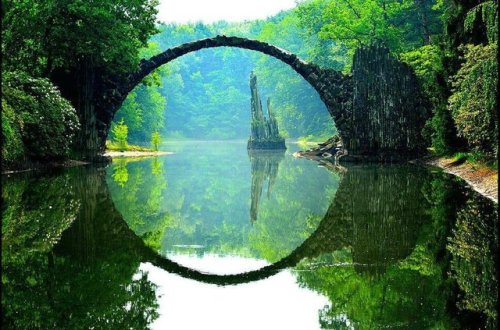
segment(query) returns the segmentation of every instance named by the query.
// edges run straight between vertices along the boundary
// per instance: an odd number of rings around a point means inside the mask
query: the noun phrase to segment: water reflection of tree
[[[495,253],[498,249],[496,206],[443,175],[429,175],[426,171],[404,166],[365,167],[352,167],[344,174],[336,195],[325,216],[310,238],[294,251],[288,266],[306,258],[296,269],[299,283],[328,297],[332,303],[320,311],[319,319],[323,327],[381,328],[390,326],[402,328],[496,328],[497,279]],[[104,181],[104,172],[94,169],[73,169],[62,174],[34,179],[22,177],[4,182],[2,217],[3,309],[2,324],[8,328],[144,328],[157,317],[155,287],[143,273],[137,273],[138,264],[152,251],[144,251],[143,240],[132,232],[115,209]],[[212,275],[212,283],[240,283],[269,276],[256,272],[254,277],[234,275],[230,282]],[[208,275],[177,267],[185,276],[207,281]],[[270,275],[280,271],[278,267],[271,270]],[[167,262],[171,270],[176,266]]]
[[[104,328],[146,328],[157,316],[157,304],[154,284],[148,281],[146,274],[136,273],[140,260],[136,246],[138,238],[119,236],[126,232],[126,225],[115,209],[108,194],[103,171],[95,169],[73,169],[56,176],[44,176],[40,178],[20,177],[4,182],[3,197],[6,201],[1,216],[9,221],[3,222],[2,252],[2,325],[7,328],[33,329]]]
[[[164,252],[170,251],[202,255],[206,253],[228,254],[265,259],[272,262],[284,257],[304,241],[317,226],[326,210],[338,184],[338,177],[311,162],[295,160],[291,157],[277,156],[283,159],[279,164],[279,172],[275,169],[275,179],[271,180],[272,193],[269,199],[261,198],[259,202],[259,222],[250,222],[250,203],[251,173],[247,150],[240,144],[217,144],[169,157],[145,159],[127,164],[128,182],[122,187],[113,180],[114,163],[108,170],[107,178],[111,194],[118,210],[132,229],[157,250],[162,246]],[[266,194],[268,183],[264,181],[262,195]],[[161,174],[154,175],[154,169],[162,170]]]
[[[280,162],[284,159],[285,151],[283,150],[278,151],[258,150],[253,150],[249,149],[248,152],[249,158],[251,162],[251,173],[252,177],[251,190],[251,200],[250,215],[252,223],[258,219],[258,209],[260,200],[266,180],[267,180],[267,198],[269,198],[272,190],[272,188],[277,176]]]
[[[464,188],[453,179],[440,174],[428,175],[426,171],[399,166],[398,167],[349,167],[342,180],[335,198],[318,230],[322,237],[318,240],[328,244],[317,244],[317,251],[308,251],[308,255],[317,257],[302,262],[297,268],[298,282],[329,297],[331,304],[320,311],[320,324],[326,328],[381,328],[386,326],[429,328],[456,328],[461,327],[496,328],[497,322],[496,317],[497,289],[495,253],[498,249],[495,224],[497,213],[495,206],[489,201]]]
[[[159,250],[165,229],[171,223],[172,217],[169,212],[164,212],[162,206],[162,200],[167,184],[165,173],[163,173],[163,159],[155,157],[136,162],[136,160],[118,159],[113,164],[111,176],[112,180],[108,180],[109,184],[109,188],[114,198],[115,207],[120,211],[128,225],[137,235],[141,236],[148,245]]]
[[[128,174],[127,163],[125,159],[116,159],[114,163],[112,176],[114,181],[121,187],[124,187],[128,181]]]
[[[426,171],[415,167],[399,166],[350,166],[344,174],[333,203],[320,226],[325,226],[324,233],[330,233],[330,237],[324,234],[326,245],[319,245],[316,258],[302,263],[298,268],[297,276],[300,283],[329,297],[331,304],[320,311],[320,324],[326,328],[341,328],[345,327],[366,328],[380,328],[388,326],[429,328],[434,325],[450,325],[446,310],[446,294],[442,289],[441,269],[433,264],[434,257],[426,247],[433,243],[432,222],[427,210],[429,205],[422,191],[429,178]]]
[[[458,302],[458,308],[470,314],[469,317],[474,320],[472,325],[481,325],[484,329],[497,329],[498,286],[496,257],[498,253],[498,213],[497,206],[490,201],[473,193],[467,199],[464,205],[457,214],[457,220],[448,244],[448,249],[452,255],[451,266],[451,277],[456,280],[460,292]]]

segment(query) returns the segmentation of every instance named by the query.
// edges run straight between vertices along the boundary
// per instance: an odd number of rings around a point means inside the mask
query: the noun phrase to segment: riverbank
[[[107,150],[104,155],[104,156],[108,156],[113,158],[122,157],[140,157],[159,156],[173,154],[173,152],[165,151],[117,151]]]
[[[65,168],[86,165],[91,163],[85,161],[73,160],[69,159],[62,161],[58,162],[40,163],[32,163],[24,164],[23,166],[19,166],[19,168],[13,168],[2,170],[1,175],[6,175],[25,172],[34,171],[47,170],[61,168]]]
[[[476,163],[472,163],[468,161],[458,162],[451,158],[433,156],[429,156],[418,161],[424,163],[424,164],[438,167],[442,169],[447,173],[453,174],[467,182],[474,190],[497,203],[498,203],[498,172],[484,165]]]
[[[1,175],[7,175],[26,172],[35,171],[41,171],[62,168],[66,168],[91,164],[91,162],[68,159],[68,160],[43,163],[33,162],[23,164],[15,168],[2,168]],[[108,150],[101,156],[108,158],[135,158],[150,157],[168,155],[173,153],[173,152],[166,151],[114,151]],[[109,160],[103,163],[109,162]]]
[[[466,160],[457,160],[453,158],[449,158],[434,156],[428,156],[415,160],[409,162],[412,163],[438,167],[442,169],[447,173],[452,174],[462,179],[473,189],[482,195],[497,203],[498,203],[498,171],[480,163],[473,162]],[[320,148],[294,153],[293,157],[302,157],[317,161],[324,166],[329,163],[335,163],[331,157],[328,148]]]

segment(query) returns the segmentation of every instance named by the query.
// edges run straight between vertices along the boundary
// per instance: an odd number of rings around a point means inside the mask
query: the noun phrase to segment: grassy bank
[[[112,141],[107,140],[106,143],[106,150],[111,151],[127,151],[148,152],[153,152],[158,151],[151,148],[148,148],[137,145],[128,144],[128,143],[124,145],[116,143]]]
[[[498,163],[495,161],[489,160],[475,153],[470,152],[468,153],[461,152],[450,156],[431,156],[425,163],[432,165],[437,166],[443,169],[447,172],[455,175],[461,178],[471,185],[476,191],[498,203]]]
[[[449,157],[443,157],[443,158],[455,164],[462,164],[467,163],[472,166],[479,168],[483,168],[498,172],[498,162],[496,159],[492,159],[488,158],[481,154],[476,152],[458,152],[453,155]]]

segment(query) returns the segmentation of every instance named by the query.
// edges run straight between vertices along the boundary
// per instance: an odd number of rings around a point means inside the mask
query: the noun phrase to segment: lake
[[[167,142],[163,149],[176,152],[171,155],[143,159],[117,158],[108,166],[88,166],[34,173],[22,173],[2,176],[2,325],[12,329],[366,329],[392,328],[403,329],[493,329],[497,327],[498,267],[496,254],[498,250],[497,205],[468,188],[462,181],[439,170],[415,165],[344,165],[334,168],[291,156],[298,146],[289,143],[287,151],[247,151],[245,141]]]

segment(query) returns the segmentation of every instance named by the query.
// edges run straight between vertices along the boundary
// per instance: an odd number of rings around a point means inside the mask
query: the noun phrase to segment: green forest
[[[222,21],[211,24],[163,24],[156,20],[158,0],[85,1],[77,0],[7,0],[2,5],[2,52],[4,56],[2,73],[2,157],[8,166],[30,161],[48,161],[78,156],[74,153],[82,144],[85,129],[78,122],[93,120],[81,104],[82,95],[88,97],[89,83],[95,85],[134,70],[142,58],[148,58],[169,48],[186,42],[218,35],[233,35],[264,41],[285,49],[321,66],[349,73],[355,48],[375,43],[388,47],[393,55],[413,67],[432,110],[422,134],[429,148],[438,154],[464,153],[468,156],[494,161],[498,147],[498,119],[495,100],[497,81],[498,6],[496,1],[416,0],[314,0],[300,1],[297,7],[266,19],[233,23]],[[189,54],[155,71],[130,93],[115,116],[108,139],[148,147],[159,144],[166,139],[246,139],[249,134],[249,75],[253,70],[258,77],[263,98],[269,97],[284,137],[323,141],[335,134],[335,126],[318,95],[308,83],[286,65],[268,56],[252,51],[223,47]]]
[[[1,8],[1,103],[2,329],[487,329],[498,329],[499,280],[498,161],[498,0],[3,0]]]

